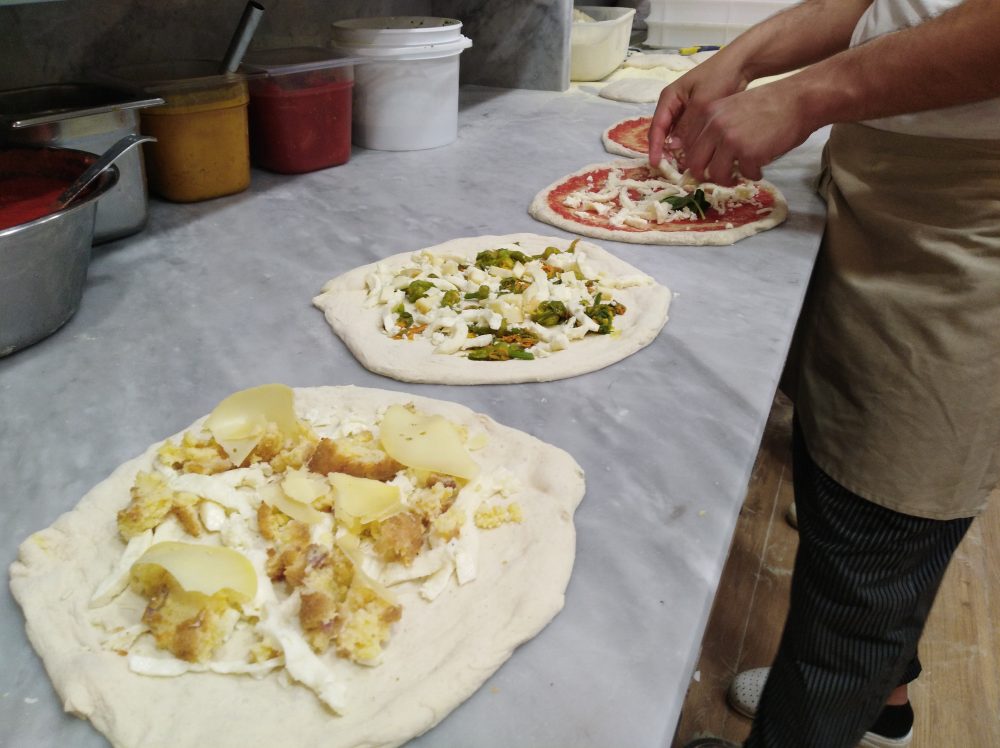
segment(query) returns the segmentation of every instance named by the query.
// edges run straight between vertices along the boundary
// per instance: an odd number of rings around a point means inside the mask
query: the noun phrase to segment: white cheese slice
[[[442,545],[425,551],[419,554],[409,566],[396,562],[386,564],[379,580],[386,586],[392,586],[404,582],[422,579],[432,575],[451,562],[446,547]]]
[[[205,529],[212,533],[221,531],[225,527],[227,515],[224,508],[212,501],[201,501],[198,506],[198,511],[200,520]]]
[[[137,674],[156,677],[176,677],[189,672],[213,672],[221,674],[246,674],[259,679],[276,668],[285,665],[285,657],[278,657],[255,663],[240,661],[193,663],[173,658],[131,654],[128,659],[129,669]]]
[[[314,652],[301,635],[297,620],[297,613],[299,605],[299,591],[298,590],[281,604],[268,610],[265,617],[258,626],[258,630],[269,636],[278,644],[284,655],[285,670],[291,678],[315,692],[320,699],[336,713],[343,713],[347,705],[347,697],[345,684],[337,680],[329,668]]]
[[[248,496],[216,476],[193,473],[184,473],[172,477],[168,482],[169,488],[174,491],[191,493],[246,516],[253,516],[255,509],[251,506]]]
[[[153,543],[153,531],[149,529],[130,539],[123,553],[113,570],[98,586],[89,602],[89,608],[97,608],[108,604],[126,589],[129,583],[132,565],[140,558]]]
[[[446,555],[444,564],[433,574],[424,581],[420,588],[420,596],[429,601],[433,601],[446,589],[451,578],[454,568],[454,561]]]
[[[461,319],[457,319],[452,326],[450,334],[436,347],[435,352],[445,354],[449,354],[454,353],[461,349],[462,345],[467,339],[468,331],[468,327],[465,321]]]

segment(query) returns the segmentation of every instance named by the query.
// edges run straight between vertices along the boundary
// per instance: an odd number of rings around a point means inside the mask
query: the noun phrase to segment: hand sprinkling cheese
[[[646,229],[651,225],[706,220],[709,209],[722,216],[738,204],[753,202],[758,194],[758,187],[752,182],[742,182],[731,188],[708,182],[699,184],[689,171],[680,172],[676,164],[665,157],[653,171],[654,176],[645,180],[625,178],[625,168],[615,166],[610,170],[603,189],[595,191],[591,184],[571,192],[563,198],[563,204],[572,208],[580,208],[584,218],[588,213],[607,217],[612,226]],[[617,198],[617,205],[607,201]]]

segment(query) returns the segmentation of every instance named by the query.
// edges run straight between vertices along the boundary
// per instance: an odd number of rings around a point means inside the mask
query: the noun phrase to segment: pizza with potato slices
[[[265,384],[227,397],[210,415],[125,464],[87,494],[76,508],[25,541],[11,570],[11,591],[24,610],[29,638],[41,657],[66,710],[88,720],[116,746],[242,748],[249,745],[396,746],[430,729],[471,694],[525,641],[536,635],[561,609],[575,554],[574,511],[584,493],[583,472],[567,453],[456,404],[379,390],[350,387],[292,388]]]

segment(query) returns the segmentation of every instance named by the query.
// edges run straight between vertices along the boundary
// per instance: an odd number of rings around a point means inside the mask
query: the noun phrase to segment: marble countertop
[[[50,524],[119,464],[187,425],[235,390],[274,380],[297,386],[356,384],[457,401],[569,451],[586,471],[588,491],[576,515],[577,558],[564,609],[540,635],[523,646],[481,689],[413,746],[555,748],[668,747],[671,741],[819,241],[824,208],[812,189],[825,134],[818,134],[765,172],[787,196],[792,215],[783,226],[728,247],[660,247],[601,243],[676,292],[668,323],[654,344],[608,369],[552,383],[464,387],[404,384],[369,373],[356,362],[309,301],[328,278],[381,257],[463,236],[528,231],[566,235],[529,217],[526,208],[538,189],[586,164],[607,160],[599,135],[609,124],[652,107],[614,103],[584,94],[464,88],[458,141],[442,149],[401,153],[356,150],[348,165],[292,178],[255,171],[249,192],[190,206],[153,202],[149,227],[139,235],[96,248],[81,309],[66,327],[45,341],[0,361],[0,562],[6,569],[24,537]],[[22,612],[8,592],[0,596],[0,710],[4,744],[12,748],[107,745],[88,724],[65,714],[25,635]]]

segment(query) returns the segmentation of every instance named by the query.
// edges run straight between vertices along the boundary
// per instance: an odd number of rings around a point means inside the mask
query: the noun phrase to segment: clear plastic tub
[[[354,66],[361,58],[337,55],[321,48],[300,47],[256,52],[247,55],[242,68],[249,74],[249,120],[251,155],[253,163],[272,171],[289,174],[307,172],[343,164],[349,160],[351,149],[352,90],[354,78]]]
[[[570,76],[572,80],[581,81],[600,80],[612,72],[622,63],[627,53],[635,9],[631,8],[617,8],[594,6],[580,6],[575,9],[593,18],[594,22],[573,22],[571,32],[571,63]]]
[[[141,131],[158,139],[147,148],[148,185],[155,194],[174,202],[193,202],[241,192],[250,185],[250,164],[247,109],[249,98],[245,76],[241,74],[219,74],[220,63],[206,60],[190,60],[165,63],[155,63],[116,68],[103,76],[109,81],[162,97],[166,102],[163,106],[142,111]]]

